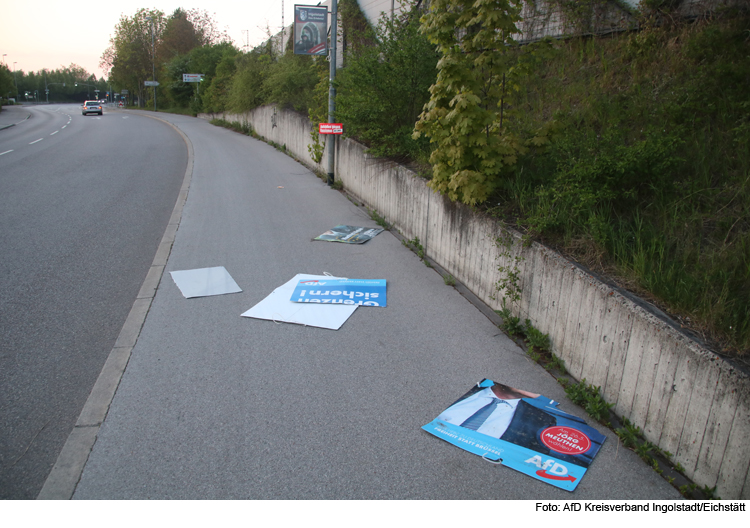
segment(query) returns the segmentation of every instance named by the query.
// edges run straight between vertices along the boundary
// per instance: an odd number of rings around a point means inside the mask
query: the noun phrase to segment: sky
[[[251,48],[267,40],[267,26],[274,35],[282,29],[282,3],[286,27],[293,23],[294,0],[214,0],[201,2],[146,0],[142,2],[107,2],[75,5],[57,0],[37,0],[29,4],[7,0],[0,0],[0,58],[10,68],[27,72],[58,69],[74,63],[100,78],[107,76],[99,67],[100,57],[110,44],[110,39],[122,15],[132,17],[140,8],[161,10],[167,17],[179,7],[186,10],[198,8],[213,16],[219,30],[225,30],[241,50],[247,43]],[[297,4],[316,5],[317,1],[298,1]]]

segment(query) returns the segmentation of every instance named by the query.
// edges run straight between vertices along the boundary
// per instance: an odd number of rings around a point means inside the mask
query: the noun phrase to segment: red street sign
[[[319,123],[319,134],[343,134],[343,125],[340,123]]]

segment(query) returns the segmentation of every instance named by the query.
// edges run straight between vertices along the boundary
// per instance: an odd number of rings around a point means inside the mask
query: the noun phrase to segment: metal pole
[[[332,0],[331,9],[331,34],[330,67],[329,100],[329,106],[328,123],[335,123],[335,101],[336,91],[334,85],[336,71],[337,23],[337,0]],[[328,159],[328,166],[327,185],[332,186],[334,182],[335,152],[336,144],[336,134],[329,134],[327,140],[329,144]]]
[[[152,75],[153,81],[156,81],[155,76],[155,58],[154,35],[154,22],[152,18],[151,23],[152,49]],[[156,90],[156,85],[153,86],[154,94],[154,110],[156,113],[157,109]]]

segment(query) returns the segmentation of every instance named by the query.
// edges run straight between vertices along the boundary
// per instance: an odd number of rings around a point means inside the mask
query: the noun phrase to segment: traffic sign
[[[204,74],[183,74],[183,82],[201,82],[203,79]]]
[[[159,82],[157,81],[145,81],[144,84],[146,86],[159,86]]]
[[[343,125],[340,123],[319,123],[319,134],[343,134]]]

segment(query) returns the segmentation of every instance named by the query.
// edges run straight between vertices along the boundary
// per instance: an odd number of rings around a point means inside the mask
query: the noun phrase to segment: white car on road
[[[103,107],[101,101],[85,101],[82,107],[82,115],[86,115],[90,113],[98,114],[99,115],[103,115]]]

